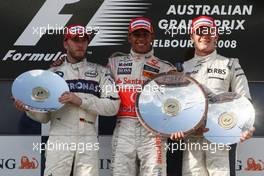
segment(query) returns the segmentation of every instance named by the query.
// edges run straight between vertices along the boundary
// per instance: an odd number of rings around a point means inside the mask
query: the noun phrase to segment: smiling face
[[[215,49],[216,47],[216,43],[218,39],[218,36],[215,30],[215,29],[210,28],[206,27],[199,27],[198,30],[197,28],[193,34],[191,34],[191,40],[194,42],[195,52],[198,56],[205,56],[212,53]]]
[[[152,49],[152,45],[151,45],[154,39],[154,34],[144,29],[139,29],[133,32],[128,34],[128,41],[131,45],[133,51],[137,53],[142,54],[148,53]]]

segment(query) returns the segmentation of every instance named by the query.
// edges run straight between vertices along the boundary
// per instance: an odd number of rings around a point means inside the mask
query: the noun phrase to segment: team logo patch
[[[208,68],[207,72],[209,73],[218,74],[225,75],[226,73],[226,69],[210,68]]]
[[[117,73],[118,74],[131,74],[132,72],[132,68],[128,68],[127,67],[123,68],[118,68]]]
[[[146,71],[147,71],[155,73],[159,73],[159,69],[158,69],[154,67],[152,67],[148,65],[144,65],[143,70]]]
[[[125,67],[132,66],[133,63],[131,62],[121,62],[117,64],[119,65],[117,66]]]
[[[87,77],[96,77],[98,75],[97,71],[93,70],[89,71],[87,71],[83,74]]]
[[[147,64],[154,67],[159,68],[160,68],[159,63],[159,61],[155,59],[151,59],[147,61]]]
[[[145,71],[143,71],[143,75],[145,78],[152,79],[157,75],[156,73]]]
[[[100,87],[98,82],[90,80],[79,79],[75,79],[73,80],[66,80],[67,83],[71,92],[83,93],[87,93],[95,95],[95,96],[100,97]]]
[[[128,56],[124,56],[126,57],[122,57],[118,60],[121,62],[125,62],[132,61],[132,59]]]

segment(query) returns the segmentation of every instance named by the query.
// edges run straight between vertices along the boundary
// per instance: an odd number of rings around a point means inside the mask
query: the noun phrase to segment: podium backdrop
[[[237,171],[237,175],[264,175],[264,158],[261,154],[264,131],[264,83],[263,58],[262,54],[264,37],[264,5],[263,1],[243,0],[217,0],[213,1],[191,0],[88,0],[9,0],[0,2],[0,19],[1,25],[0,29],[1,39],[0,62],[0,158],[0,175],[11,176],[17,175],[36,176],[43,174],[44,164],[44,154],[37,151],[33,144],[41,143],[47,140],[48,125],[41,125],[29,119],[22,113],[15,109],[10,98],[12,81],[20,74],[31,69],[47,69],[51,63],[64,54],[62,29],[69,24],[83,24],[88,31],[92,32],[94,36],[88,47],[87,56],[88,60],[94,62],[105,65],[109,56],[116,51],[129,52],[130,47],[127,41],[127,33],[129,20],[134,17],[143,16],[152,18],[155,29],[156,38],[153,44],[156,56],[172,63],[182,62],[193,57],[193,48],[189,38],[188,29],[192,18],[202,15],[208,15],[216,18],[218,27],[224,29],[218,44],[218,52],[224,56],[238,58],[241,65],[250,83],[250,89],[256,111],[256,129],[255,138],[240,145],[237,151],[237,159],[232,159],[232,175]],[[100,176],[110,176],[111,154],[111,139],[115,122],[115,117],[100,117],[97,125],[100,145],[99,161],[100,171]],[[181,175],[181,152],[168,153],[168,176]],[[248,168],[247,161],[253,161],[261,166],[258,172]],[[27,159],[33,163],[31,168],[24,169],[22,159]],[[231,153],[235,153],[235,147]]]

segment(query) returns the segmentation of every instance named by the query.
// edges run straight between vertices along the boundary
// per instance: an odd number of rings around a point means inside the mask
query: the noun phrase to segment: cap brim
[[[131,33],[137,30],[142,29],[143,29],[151,33],[153,33],[153,32],[149,27],[139,26],[141,27],[136,27],[132,29],[131,28],[129,32]]]
[[[214,27],[216,27],[214,25],[206,24],[198,24],[200,25],[196,25],[196,26],[192,28],[195,29],[202,27],[211,27],[209,28]]]
[[[194,31],[198,29],[198,28],[205,27],[213,28],[217,26],[206,24],[199,24],[201,25],[197,25],[191,29],[193,30],[191,31]]]
[[[88,41],[90,38],[91,37],[87,34],[71,34],[71,35],[64,38],[65,40],[69,39],[78,38],[76,37],[81,38],[84,37],[82,38],[87,38]]]

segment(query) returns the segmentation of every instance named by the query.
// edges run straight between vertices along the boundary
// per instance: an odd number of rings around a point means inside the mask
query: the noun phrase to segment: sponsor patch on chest
[[[95,81],[90,80],[78,79],[74,79],[72,80],[66,80],[66,81],[71,92],[82,93],[87,93],[92,94],[98,97],[99,97],[100,93],[100,90],[99,83]]]
[[[131,67],[133,63],[131,62],[121,62],[117,64],[119,65],[117,66],[122,67],[126,67],[130,66]]]
[[[227,72],[226,69],[212,68],[208,68],[207,71],[207,73],[211,74],[209,73],[215,74],[226,75]]]
[[[143,70],[146,71],[155,73],[159,73],[159,69],[158,68],[147,65],[144,65]]]
[[[98,76],[98,72],[95,70],[89,70],[87,71],[83,74],[87,77],[94,77]]]
[[[131,74],[132,72],[132,68],[130,67],[119,67],[117,71],[117,74]]]
[[[151,79],[156,76],[159,72],[159,70],[160,72],[159,67],[151,66],[147,64],[146,63],[143,67],[143,76],[146,78]]]

